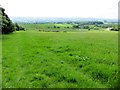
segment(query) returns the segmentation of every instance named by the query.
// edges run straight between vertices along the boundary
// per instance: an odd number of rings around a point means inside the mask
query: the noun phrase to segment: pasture
[[[0,35],[0,90],[2,87],[2,35]]]
[[[31,31],[27,30],[29,31],[19,31],[12,34],[7,35],[3,35],[1,40],[2,44],[2,76],[3,74],[2,81],[3,79],[2,86],[4,88],[106,88],[117,87],[117,83],[118,63],[118,32],[114,32],[100,31],[76,32],[47,32]]]
[[[88,31],[88,29],[79,29],[73,28],[73,25],[71,24],[64,24],[66,23],[60,24],[49,23],[41,24],[37,23],[39,24],[28,24],[20,23],[22,24],[18,24],[23,27],[27,30],[31,30],[43,32],[82,32],[80,31],[84,32],[82,31]]]

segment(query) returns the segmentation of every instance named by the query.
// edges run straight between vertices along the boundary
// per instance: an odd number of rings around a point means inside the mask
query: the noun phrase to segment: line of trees
[[[14,32],[14,31],[25,30],[24,28],[20,26],[16,23],[15,24],[13,23],[5,12],[5,9],[1,7],[0,8],[0,32],[3,34],[8,34]]]

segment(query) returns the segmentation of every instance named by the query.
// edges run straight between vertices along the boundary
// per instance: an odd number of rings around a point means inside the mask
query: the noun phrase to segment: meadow
[[[25,22],[25,24],[21,23],[22,24],[18,24],[23,27],[27,30],[31,30],[43,32],[80,32],[78,31],[82,32],[80,31],[84,32],[82,31],[88,31],[88,29],[79,29],[73,28],[73,24],[68,24],[62,23],[64,24],[50,23],[43,23],[41,24],[37,23],[39,24],[35,23],[37,24],[32,23],[28,24],[30,23],[26,24]]]
[[[3,35],[1,40],[2,44],[2,81],[2,87],[5,88],[111,88],[118,87],[117,83],[118,73],[118,32],[114,31],[95,31],[93,30],[85,32],[40,32],[37,30],[28,30],[24,31],[20,31],[7,35]]]
[[[2,87],[2,35],[0,35],[0,90]]]

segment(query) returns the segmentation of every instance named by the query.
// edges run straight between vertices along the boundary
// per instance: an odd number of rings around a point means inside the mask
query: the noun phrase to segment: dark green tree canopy
[[[15,31],[15,26],[14,25],[8,16],[5,12],[5,9],[1,7],[0,8],[0,18],[1,26],[1,30],[3,34],[7,34],[12,32]]]
[[[22,30],[26,30],[24,28],[20,26],[16,23],[15,24],[13,23],[5,12],[5,9],[1,7],[0,8],[0,32],[3,34],[7,34],[11,33],[16,30],[17,31]]]

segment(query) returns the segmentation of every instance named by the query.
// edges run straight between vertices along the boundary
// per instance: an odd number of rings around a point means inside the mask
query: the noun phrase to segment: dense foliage
[[[15,23],[15,29],[16,31],[25,30],[23,27],[18,25],[18,23]]]
[[[23,28],[16,23],[16,24],[13,23],[5,12],[5,9],[1,7],[0,8],[0,20],[1,24],[0,27],[1,25],[0,30],[3,34],[7,34],[11,33],[16,30],[16,31],[23,30],[25,29]]]
[[[2,23],[2,25],[1,30],[2,28],[2,33],[6,33],[4,34],[9,33],[10,33],[14,31],[15,31],[15,29],[14,25],[8,16],[5,12],[5,8],[4,10],[1,6],[0,9],[1,13],[0,11],[0,16]]]

